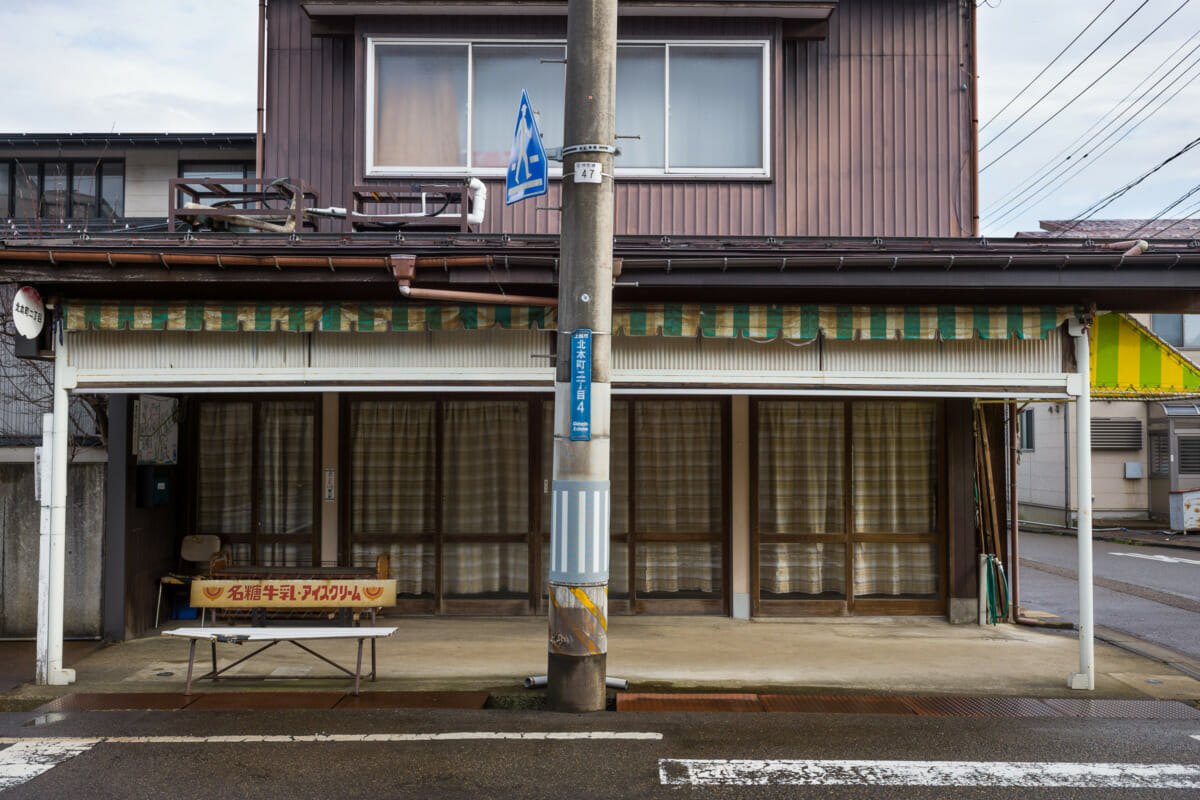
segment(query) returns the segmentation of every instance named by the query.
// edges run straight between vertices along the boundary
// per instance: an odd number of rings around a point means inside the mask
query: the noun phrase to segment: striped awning
[[[1200,369],[1176,349],[1137,321],[1123,314],[1109,313],[1096,317],[1091,340],[1092,395],[1097,398],[1126,399],[1147,399],[1200,394]]]
[[[880,340],[943,339],[1041,339],[1078,311],[1074,307],[1034,306],[851,306],[657,303],[617,305],[613,313],[613,333],[634,336],[661,336],[811,340],[822,332],[827,338]],[[64,304],[67,330],[282,331],[388,332],[491,328],[548,330],[557,327],[557,310],[553,307],[462,304],[418,304],[326,303],[116,302],[72,301]]]

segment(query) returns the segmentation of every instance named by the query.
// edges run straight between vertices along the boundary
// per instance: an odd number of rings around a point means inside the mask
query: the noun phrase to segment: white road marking
[[[0,752],[0,791],[20,785],[46,772],[59,764],[92,748],[101,739],[89,738],[62,738],[53,740],[45,739],[18,739],[13,744]]]
[[[878,761],[856,760],[687,760],[661,759],[660,780],[663,785],[724,786],[778,785],[860,785],[1002,787],[1200,789],[1200,765],[1164,764],[1131,764],[1032,762]]]
[[[0,745],[9,744],[16,746],[32,743],[60,746],[86,741],[88,747],[98,743],[140,744],[219,743],[275,743],[465,741],[518,740],[547,741],[600,740],[655,741],[663,739],[662,733],[651,732],[599,731],[495,732],[468,731],[464,732],[421,733],[333,734],[182,736],[108,737],[81,739],[64,737],[24,738],[14,737],[0,738]]]
[[[1171,556],[1135,553],[1113,552],[1108,555],[1115,556],[1132,557],[1164,563],[1173,563],[1200,565],[1200,560],[1189,559]]]

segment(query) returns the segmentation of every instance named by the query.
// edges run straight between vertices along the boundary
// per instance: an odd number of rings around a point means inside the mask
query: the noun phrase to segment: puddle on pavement
[[[68,718],[68,712],[49,712],[22,723],[22,727],[34,727],[56,723]]]

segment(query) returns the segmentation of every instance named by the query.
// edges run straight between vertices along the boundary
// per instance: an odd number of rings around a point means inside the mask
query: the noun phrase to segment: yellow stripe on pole
[[[582,589],[578,587],[571,587],[570,591],[589,612],[598,619],[603,629],[607,632],[607,622],[606,617],[586,595]]]

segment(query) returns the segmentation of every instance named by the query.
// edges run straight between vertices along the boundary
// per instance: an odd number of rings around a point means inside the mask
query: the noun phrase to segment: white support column
[[[35,460],[37,494],[40,505],[40,523],[38,573],[38,594],[36,644],[36,663],[35,680],[38,685],[47,685],[49,654],[49,611],[48,606],[50,577],[51,499],[52,484],[53,414],[44,414],[42,446],[36,449]]]
[[[46,649],[36,654],[39,668],[38,681],[53,685],[67,685],[75,681],[74,670],[63,668],[63,620],[65,589],[65,567],[67,479],[69,424],[68,416],[69,386],[74,382],[68,380],[67,371],[69,367],[64,331],[55,329],[55,347],[50,502],[50,530],[48,546],[42,552],[47,556],[46,583],[40,584],[39,609],[45,605],[46,631],[45,639],[39,635],[38,644]],[[39,567],[39,576],[44,573]]]
[[[1079,605],[1079,671],[1068,676],[1068,685],[1070,689],[1095,690],[1094,648],[1092,491],[1090,417],[1090,353],[1088,328],[1081,320],[1073,319],[1068,321],[1068,331],[1074,339],[1079,382],[1076,400],[1076,483],[1078,506],[1077,530]]]

